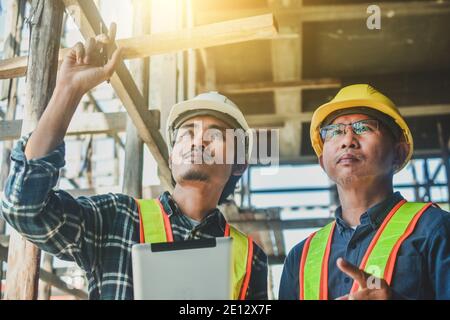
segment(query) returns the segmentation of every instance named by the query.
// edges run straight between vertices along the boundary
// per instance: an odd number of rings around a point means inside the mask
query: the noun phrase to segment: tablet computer
[[[148,244],[137,244],[132,247],[132,259],[134,298],[140,300],[228,300],[232,298],[232,237],[227,237],[181,241],[175,242]]]

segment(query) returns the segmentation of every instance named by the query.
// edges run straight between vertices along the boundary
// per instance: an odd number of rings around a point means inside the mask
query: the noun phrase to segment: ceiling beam
[[[289,7],[287,8],[273,9],[281,15],[297,16],[303,22],[312,22],[335,21],[365,19],[369,17],[366,9],[374,3],[368,3],[359,4],[350,4],[315,6],[304,6],[301,8]],[[450,2],[446,1],[438,2],[408,1],[406,2],[398,1],[396,2],[381,2],[377,4],[380,8],[382,18],[391,18],[403,16],[421,16],[443,14],[450,14]]]
[[[255,93],[272,92],[276,90],[293,90],[316,89],[322,89],[337,88],[341,87],[341,81],[337,79],[326,78],[322,79],[308,79],[293,81],[263,82],[251,83],[233,84],[229,84],[217,85],[217,90],[222,93],[227,94],[242,94]]]
[[[156,33],[124,39],[116,40],[116,46],[123,48],[122,55],[123,59],[134,59],[143,58],[155,55],[190,49],[196,49],[236,43],[253,40],[273,38],[277,36],[277,32],[276,23],[272,14],[256,16],[199,26],[191,28],[187,28],[176,31]],[[6,79],[25,76],[27,69],[27,56],[8,59],[0,61],[0,79]],[[59,56],[59,63],[61,63],[63,58],[72,48],[60,49]],[[68,3],[72,6],[81,1],[65,0],[66,6]],[[73,8],[71,12],[77,12]],[[87,24],[83,24],[84,29]],[[90,7],[85,5],[86,8]]]
[[[374,3],[330,5],[313,5],[309,6],[291,5],[284,6],[278,1],[273,1],[271,7],[239,10],[235,8],[216,10],[197,10],[195,13],[196,21],[219,21],[232,18],[238,16],[248,16],[267,13],[273,13],[279,20],[280,25],[287,25],[293,22],[316,22],[335,21],[365,19],[369,16],[366,9]],[[376,5],[380,6],[382,18],[392,18],[404,16],[413,16],[444,15],[450,13],[450,1],[444,0],[442,1],[431,1],[427,2],[421,1],[407,1],[381,2]]]

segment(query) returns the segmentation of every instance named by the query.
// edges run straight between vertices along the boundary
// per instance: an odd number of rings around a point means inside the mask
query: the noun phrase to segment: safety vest
[[[252,238],[245,235],[232,226],[226,223],[224,235],[226,237],[232,236],[233,240],[232,250],[233,254],[233,298],[235,300],[244,300],[246,296],[252,269],[253,253],[253,242]],[[168,216],[161,203],[158,199],[136,199],[139,211],[140,225],[140,243],[150,243],[173,242],[173,237],[171,225]]]
[[[401,200],[390,212],[384,220],[371,242],[361,262],[359,268],[376,277],[382,278],[390,285],[391,283],[398,252],[401,245],[412,233],[417,223],[421,216],[433,203],[422,203],[406,202],[406,200]],[[328,300],[328,269],[331,245],[336,222],[332,222],[313,234],[307,238],[303,250],[300,263],[299,279],[300,291],[300,300]],[[354,280],[350,293],[353,293],[359,290],[357,282]]]

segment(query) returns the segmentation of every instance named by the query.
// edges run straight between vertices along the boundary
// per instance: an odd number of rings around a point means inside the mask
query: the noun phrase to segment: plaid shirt
[[[22,235],[42,249],[64,260],[75,261],[86,273],[90,299],[133,299],[133,286],[131,256],[131,247],[139,242],[139,218],[137,206],[134,198],[123,194],[108,194],[85,197],[74,198],[65,191],[55,189],[59,176],[59,171],[65,164],[65,147],[64,142],[46,156],[38,159],[27,160],[24,153],[24,147],[30,135],[26,135],[19,140],[12,153],[12,170],[6,184],[2,205],[2,214],[5,220]],[[194,227],[188,218],[183,215],[169,193],[165,192],[160,199],[169,217],[173,231],[174,241],[205,238],[220,237],[224,235],[225,219],[218,209],[213,210],[200,224]],[[267,257],[260,247],[255,244],[252,272],[246,299],[267,299]]]

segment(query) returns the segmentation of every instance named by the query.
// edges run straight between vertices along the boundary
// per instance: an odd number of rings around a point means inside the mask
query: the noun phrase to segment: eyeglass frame
[[[355,132],[355,124],[363,123],[369,121],[375,123],[376,123],[376,128],[372,132],[378,131],[380,128],[380,120],[371,118],[368,119],[364,119],[353,122],[348,124],[344,123],[330,124],[319,129],[320,135],[321,138],[323,143],[332,140],[330,139],[326,140],[326,133],[324,137],[324,134],[321,132],[326,129],[332,127],[338,127],[342,128],[342,126],[344,126],[342,135],[339,136],[343,137],[346,133],[347,126],[351,126],[352,127],[352,131],[355,135],[360,136],[368,132],[359,133]]]

